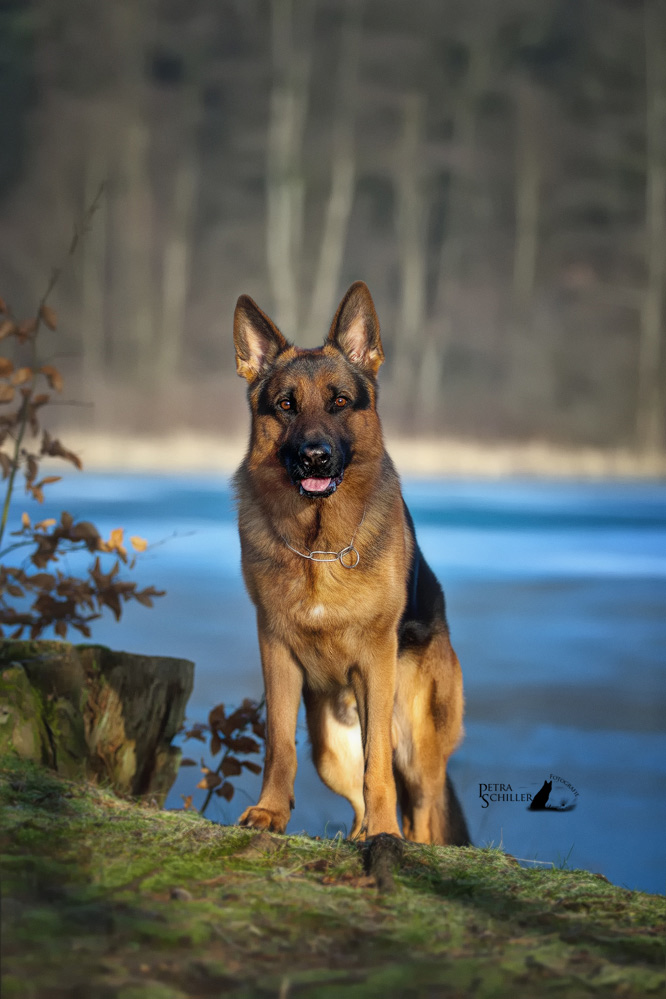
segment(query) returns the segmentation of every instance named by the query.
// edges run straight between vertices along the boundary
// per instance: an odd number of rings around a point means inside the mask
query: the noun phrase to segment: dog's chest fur
[[[355,542],[360,558],[357,568],[346,569],[337,561],[315,562],[291,552],[281,537],[271,547],[271,571],[266,571],[266,558],[255,559],[241,528],[244,553],[243,566],[248,589],[271,633],[288,647],[304,670],[311,689],[325,689],[347,684],[349,670],[358,660],[361,650],[390,633],[396,633],[406,598],[403,563],[409,552],[397,553],[395,546],[386,551],[378,550],[362,527]],[[348,529],[347,544],[352,536]]]

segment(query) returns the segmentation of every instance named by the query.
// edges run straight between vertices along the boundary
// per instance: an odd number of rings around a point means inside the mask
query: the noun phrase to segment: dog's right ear
[[[364,282],[358,280],[348,289],[337,310],[327,337],[326,343],[332,343],[340,349],[350,362],[375,378],[384,358],[380,335],[379,323],[369,290]]]
[[[248,295],[240,295],[235,309],[233,334],[236,353],[237,374],[252,383],[271,366],[278,354],[289,346],[288,342],[269,318]]]

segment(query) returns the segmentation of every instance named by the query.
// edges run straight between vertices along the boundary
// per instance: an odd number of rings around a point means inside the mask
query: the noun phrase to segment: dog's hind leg
[[[461,673],[457,658],[445,633],[438,633],[431,637],[425,646],[404,651],[398,661],[398,685],[393,724],[394,760],[398,795],[405,837],[417,842],[464,845],[469,839],[462,810],[446,772],[448,759],[461,738],[463,705]]]
[[[358,837],[363,823],[365,811],[363,787],[364,762],[361,732],[355,698],[352,690],[342,690],[332,695],[317,694],[306,690],[304,694],[307,722],[311,743],[313,760],[321,779],[329,788],[349,801],[355,813],[349,839]]]

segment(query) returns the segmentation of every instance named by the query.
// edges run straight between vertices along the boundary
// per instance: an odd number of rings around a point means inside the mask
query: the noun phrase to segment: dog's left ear
[[[372,298],[365,283],[359,280],[350,287],[339,306],[331,326],[326,342],[336,345],[345,355],[349,361],[374,378],[384,359],[384,355],[380,337],[379,323]]]
[[[263,312],[248,295],[240,295],[235,309],[233,334],[236,353],[236,363],[238,375],[245,378],[250,384],[267,371],[279,353],[289,346],[288,342],[268,316]]]

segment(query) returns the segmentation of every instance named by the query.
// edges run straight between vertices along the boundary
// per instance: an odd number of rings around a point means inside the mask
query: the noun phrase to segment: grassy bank
[[[247,997],[430,997],[639,996],[663,994],[666,899],[614,887],[599,876],[580,871],[525,870],[501,851],[406,846],[393,892],[381,893],[363,869],[360,849],[341,840],[317,841],[301,836],[276,837],[212,824],[193,813],[165,812],[119,800],[101,789],[62,780],[49,772],[5,757],[0,763],[0,840],[2,872],[2,997],[101,999],[178,999],[220,996]]]

